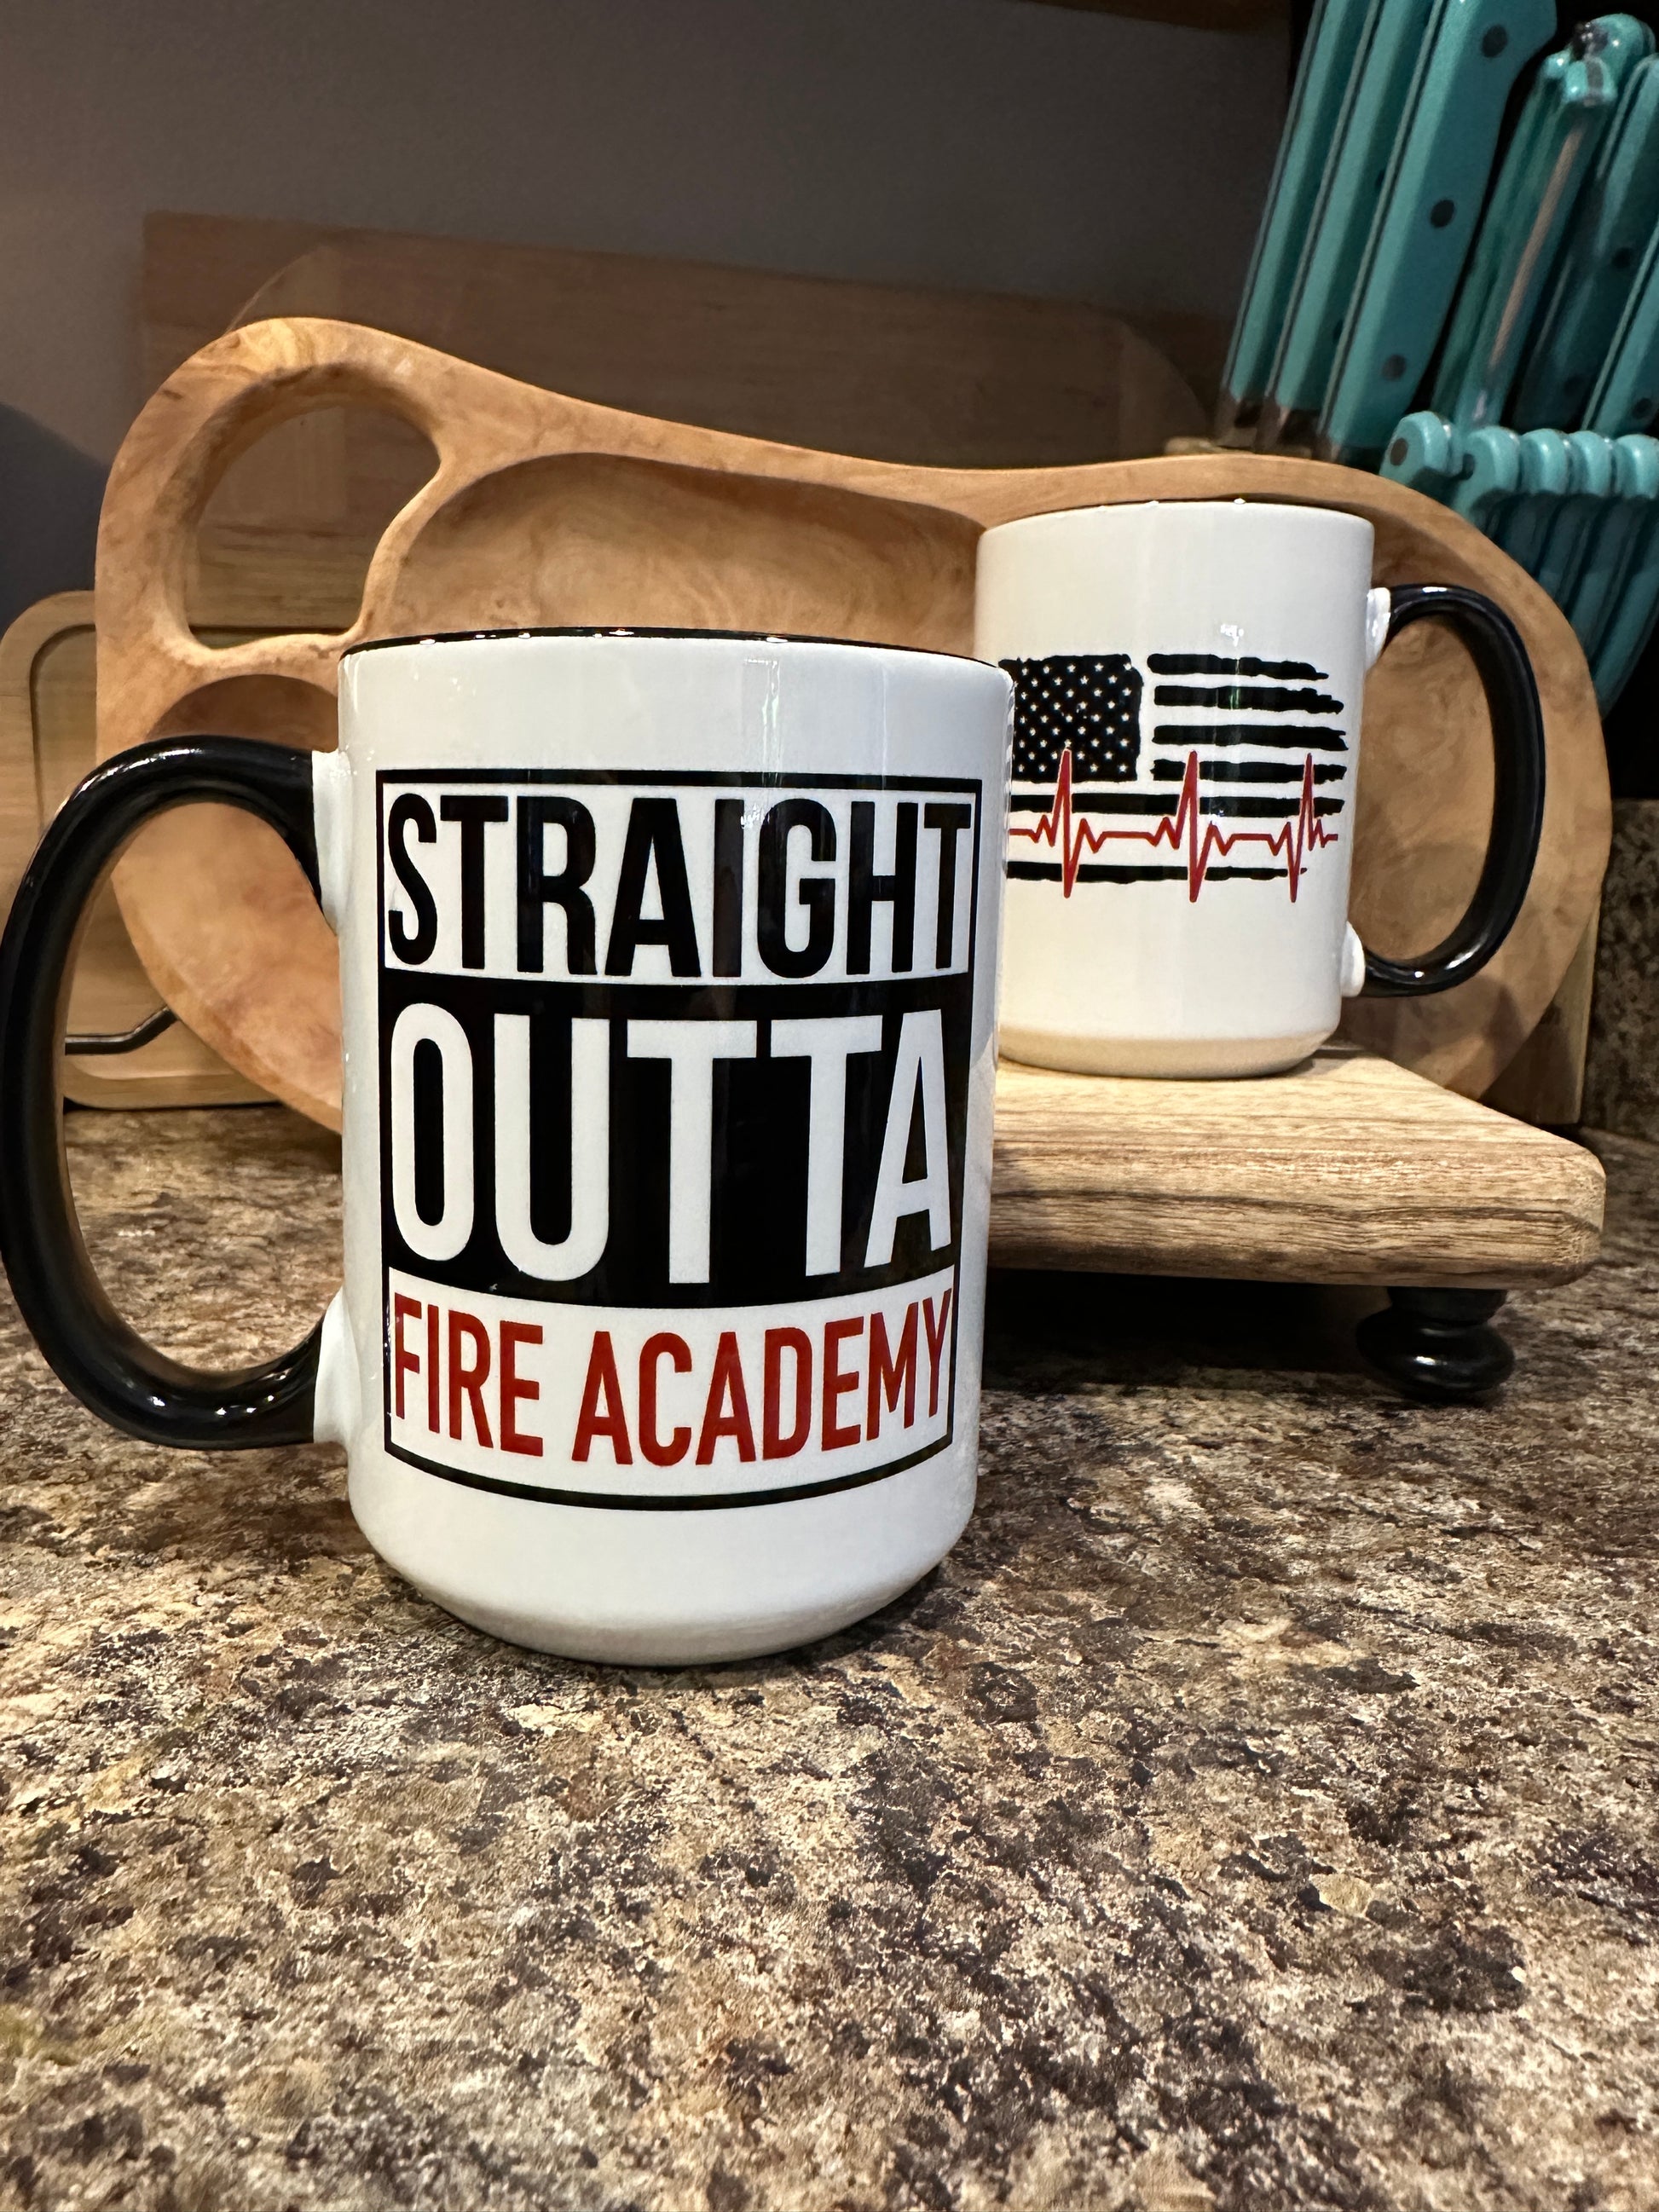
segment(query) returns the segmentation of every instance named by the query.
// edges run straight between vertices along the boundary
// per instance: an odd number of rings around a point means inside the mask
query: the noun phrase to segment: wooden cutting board
[[[139,331],[145,397],[191,356],[235,323],[299,314],[367,323],[526,381],[633,410],[795,442],[913,461],[1005,465],[1111,458],[1159,450],[1166,438],[1202,428],[1212,412],[1230,334],[1223,319],[1164,310],[1115,312],[1091,301],[819,277],[757,268],[382,230],[160,211],[145,216]]]
[[[96,760],[95,654],[93,592],[56,593],[23,611],[0,638],[0,913],[4,913],[46,823]],[[65,1097],[85,1106],[142,1108],[252,1103],[265,1095],[215,1054],[182,1023],[176,1022],[151,1041],[127,1053],[64,1056],[62,1078]],[[67,1013],[69,1034],[120,1035],[155,1014],[162,1000],[131,944],[112,887],[106,884],[93,902],[79,945]],[[214,633],[220,643],[241,642],[246,633]]]
[[[1196,317],[1157,316],[1143,329],[1090,301],[843,281],[709,264],[364,229],[328,230],[244,219],[159,214],[146,219],[141,339],[149,390],[229,325],[277,317],[317,317],[365,324],[533,384],[617,408],[815,447],[908,462],[976,466],[1054,464],[1152,453],[1204,427],[1225,346],[1226,327]],[[386,522],[430,473],[431,452],[405,422],[378,410],[319,411],[271,429],[216,489],[197,532],[188,602],[198,619],[241,618],[268,627],[337,627],[354,616],[368,561]],[[1174,347],[1206,377],[1204,403],[1166,354]]]
[[[984,526],[1030,513],[1152,498],[1259,497],[1341,506],[1375,524],[1376,580],[1464,582],[1497,599],[1520,628],[1538,674],[1550,758],[1543,840],[1528,902],[1506,946],[1479,977],[1434,1000],[1365,1001],[1351,1008],[1348,1033],[1442,1084],[1478,1097],[1510,1060],[1550,1003],[1594,913],[1611,830],[1605,756],[1589,675],[1571,628],[1545,593],[1473,527],[1436,503],[1371,475],[1275,456],[1208,453],[1014,471],[917,467],[825,453],[634,415],[547,392],[370,329],[325,321],[281,319],[230,332],[178,370],[142,413],[117,459],[106,501],[98,563],[100,748],[104,754],[164,732],[211,729],[329,744],[338,653],[362,638],[460,628],[600,623],[777,629],[969,651],[975,543]],[[185,1019],[247,1077],[322,1121],[338,1124],[338,1006],[333,941],[272,833],[228,810],[199,809],[152,824],[117,872],[122,909],[148,972]],[[436,471],[385,530],[349,627],[215,648],[192,633],[184,598],[193,532],[222,470],[266,428],[342,403],[389,410],[432,441]],[[1480,868],[1492,792],[1488,722],[1472,664],[1452,636],[1420,625],[1387,653],[1368,684],[1356,834],[1353,917],[1376,950],[1398,956],[1425,949],[1461,912]]]

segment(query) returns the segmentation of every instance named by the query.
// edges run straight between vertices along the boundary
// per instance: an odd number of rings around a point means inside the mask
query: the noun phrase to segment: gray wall
[[[137,398],[133,324],[141,216],[156,208],[306,219],[720,260],[823,274],[1079,295],[1119,306],[1231,314],[1284,110],[1284,42],[1179,30],[1018,0],[4,0],[0,10],[0,400],[96,456],[112,453]]]

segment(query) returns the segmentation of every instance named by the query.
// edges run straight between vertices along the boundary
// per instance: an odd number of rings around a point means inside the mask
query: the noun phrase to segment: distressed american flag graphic
[[[1144,673],[1125,655],[1064,655],[1003,662],[1017,685],[1009,876],[1060,882],[1068,897],[1077,883],[1184,880],[1194,901],[1206,884],[1233,880],[1285,880],[1293,900],[1313,854],[1337,842],[1352,758],[1341,700],[1324,689],[1328,674],[1310,662],[1193,653],[1152,653]],[[1143,710],[1151,689],[1151,730]]]

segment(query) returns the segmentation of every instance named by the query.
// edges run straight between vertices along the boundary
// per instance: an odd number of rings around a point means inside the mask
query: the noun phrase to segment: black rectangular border
[[[949,791],[972,794],[975,816],[967,974],[971,991],[976,981],[977,929],[985,790],[981,779],[941,776],[792,774],[781,770],[752,771],[501,769],[406,769],[375,770],[377,1005],[380,972],[386,968],[385,790],[388,785],[411,783],[592,784],[614,786],[697,786],[735,789],[793,789]],[[945,1434],[936,1442],[882,1468],[795,1486],[725,1493],[619,1495],[520,1484],[448,1468],[392,1443],[391,1433],[389,1269],[380,1249],[382,1445],[388,1455],[432,1476],[470,1488],[544,1503],[606,1510],[708,1510],[780,1504],[866,1486],[890,1479],[947,1449],[954,1441],[963,1254],[959,1243],[952,1291],[949,1419]],[[385,1167],[377,1054],[374,1112],[378,1173],[384,1182]],[[423,973],[398,963],[398,974]]]

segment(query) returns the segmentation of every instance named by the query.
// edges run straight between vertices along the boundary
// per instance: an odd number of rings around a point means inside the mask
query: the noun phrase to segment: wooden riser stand
[[[1510,1373],[1510,1351],[1489,1324],[1508,1289],[1565,1282],[1595,1260],[1602,1218],[1604,1175],[1589,1151],[1461,1097],[1392,1064],[1337,1046],[1283,1076],[1206,1083],[1063,1075],[1005,1062],[999,1071],[991,1238],[994,1265],[1261,1280],[1385,1285],[1393,1308],[1361,1326],[1361,1350],[1401,1388],[1429,1401],[1451,1402],[1488,1395]]]

